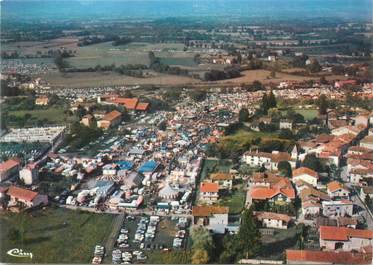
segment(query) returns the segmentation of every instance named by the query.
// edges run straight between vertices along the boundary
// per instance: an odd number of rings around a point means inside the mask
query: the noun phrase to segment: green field
[[[46,263],[89,263],[92,257],[93,249],[96,244],[104,244],[112,228],[113,215],[108,215],[89,213],[58,208],[48,208],[45,210],[38,210],[31,213],[26,213],[18,214],[6,212],[0,214],[0,224],[2,231],[0,236],[1,242],[1,262]],[[21,248],[26,252],[33,252],[33,259],[12,257],[6,254],[7,251],[14,248]],[[18,231],[19,236],[11,236],[10,231]]]
[[[178,250],[174,251],[166,252],[161,251],[157,251],[147,252],[148,259],[146,262],[149,264],[190,264],[191,262],[191,251],[187,251]]]
[[[222,138],[219,144],[223,145],[232,145],[236,146],[236,148],[240,149],[250,144],[253,140],[257,138],[261,138],[261,141],[278,140],[283,140],[278,138],[278,134],[274,132],[258,132],[254,131],[238,130],[237,132],[231,135],[226,136]]]
[[[105,66],[113,64],[117,65],[140,64],[148,65],[149,63],[148,53],[152,51],[166,63],[177,65],[194,66],[194,62],[193,59],[194,53],[189,54],[183,51],[184,45],[179,43],[152,44],[146,43],[131,43],[126,45],[114,46],[109,42],[97,44],[77,48],[76,56],[66,59],[66,60],[72,67],[83,68],[93,67],[97,65]]]
[[[50,107],[52,108],[45,109],[25,110],[9,111],[9,115],[11,116],[22,117],[27,113],[31,115],[31,119],[30,120],[34,119],[38,119],[41,120],[46,119],[50,122],[58,124],[60,124],[64,123],[67,116],[64,112],[64,109],[62,108]]]
[[[311,120],[317,117],[318,117],[318,110],[316,109],[294,109],[294,111],[302,115],[305,119],[306,120]]]

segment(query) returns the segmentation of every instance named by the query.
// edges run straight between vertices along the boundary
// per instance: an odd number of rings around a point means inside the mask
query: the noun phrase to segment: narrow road
[[[114,248],[115,243],[123,223],[124,223],[125,218],[125,214],[121,214],[116,216],[113,222],[113,226],[107,228],[110,229],[111,227],[111,232],[108,238],[104,247],[105,247],[105,256],[103,260],[103,263],[111,264],[112,262],[111,258],[112,252]]]

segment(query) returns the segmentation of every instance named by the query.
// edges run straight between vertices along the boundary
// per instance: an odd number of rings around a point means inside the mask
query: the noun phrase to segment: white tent
[[[159,196],[162,198],[167,199],[173,199],[177,197],[179,192],[174,189],[167,183],[159,192]]]

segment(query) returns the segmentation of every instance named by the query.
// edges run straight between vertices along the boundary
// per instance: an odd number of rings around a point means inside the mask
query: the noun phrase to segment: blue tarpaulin
[[[120,170],[131,170],[133,168],[133,164],[132,162],[123,160],[124,161],[119,161],[115,163],[119,166]]]
[[[153,160],[150,160],[146,162],[139,168],[138,172],[143,173],[148,172],[152,172],[158,167],[158,163]]]

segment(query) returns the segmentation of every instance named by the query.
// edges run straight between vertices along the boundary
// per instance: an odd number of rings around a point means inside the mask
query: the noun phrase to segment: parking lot
[[[113,264],[123,264],[136,263],[145,263],[147,259],[147,253],[155,251],[169,251],[173,249],[182,249],[186,247],[188,238],[188,229],[190,220],[183,218],[175,218],[155,216],[126,216],[116,240],[112,253],[107,253],[111,256]]]

